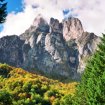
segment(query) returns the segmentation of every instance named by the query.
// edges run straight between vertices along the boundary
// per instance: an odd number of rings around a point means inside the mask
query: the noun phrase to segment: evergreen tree
[[[74,101],[73,105],[105,105],[105,35],[104,33],[102,39],[101,37],[101,42],[98,46],[98,50],[96,52],[90,59],[87,64],[85,71],[82,77],[82,79],[80,83],[80,84],[77,89],[77,94]]]
[[[4,23],[7,15],[6,6],[7,8],[7,3],[4,2],[4,0],[0,0],[0,23]]]

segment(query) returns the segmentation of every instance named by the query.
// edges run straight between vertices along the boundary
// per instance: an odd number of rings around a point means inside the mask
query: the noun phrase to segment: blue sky
[[[18,12],[23,10],[22,7],[22,0],[6,0],[7,4],[8,2],[7,6],[7,10],[8,12],[12,12],[13,11]]]
[[[5,0],[7,3],[7,10],[8,14],[14,11],[15,13],[20,12],[23,10],[22,5],[22,0]],[[4,30],[3,29],[3,25],[0,25],[0,31]]]

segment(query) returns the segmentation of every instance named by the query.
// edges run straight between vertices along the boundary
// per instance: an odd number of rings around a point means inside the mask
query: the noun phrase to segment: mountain
[[[61,78],[61,77],[73,79],[78,79],[80,74],[84,71],[85,65],[87,60],[95,51],[97,47],[97,45],[100,41],[100,38],[93,33],[85,32],[82,25],[81,21],[79,19],[71,17],[67,19],[64,19],[61,23],[56,19],[52,18],[51,17],[49,25],[47,22],[41,15],[38,15],[34,20],[33,24],[22,34],[18,36],[14,35],[10,36],[6,36],[0,39],[0,62],[2,63],[6,63],[12,65],[12,66],[21,67],[32,72],[39,72],[49,76],[49,75],[53,77]]]

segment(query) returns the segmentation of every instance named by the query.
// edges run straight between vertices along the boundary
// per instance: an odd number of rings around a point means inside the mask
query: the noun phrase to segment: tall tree
[[[87,64],[86,68],[81,81],[80,84],[77,89],[77,95],[74,101],[73,105],[105,105],[105,35],[104,33],[102,39],[101,37],[101,42],[98,47],[98,50],[96,52],[91,58]]]
[[[0,0],[0,23],[4,23],[6,19],[7,13],[6,8],[7,10],[7,4],[4,0]]]

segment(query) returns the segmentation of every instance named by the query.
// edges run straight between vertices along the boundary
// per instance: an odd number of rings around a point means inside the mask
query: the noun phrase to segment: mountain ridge
[[[73,79],[77,79],[80,78],[78,74],[82,73],[84,70],[86,61],[84,60],[87,58],[93,53],[94,53],[97,47],[97,45],[100,41],[100,38],[93,33],[89,33],[84,31],[81,21],[79,19],[72,17],[69,18],[60,23],[57,19],[52,18],[50,19],[50,23],[48,24],[43,17],[39,16],[37,17],[36,17],[32,25],[24,33],[19,36],[12,36],[14,37],[12,40],[11,36],[8,36],[0,39],[0,62],[3,63],[7,63],[14,66],[19,67],[25,68],[25,69],[29,70],[33,69],[33,73],[35,71],[34,68],[36,68],[46,74],[58,76],[58,77],[62,76]],[[5,39],[4,40],[4,41],[1,40]]]

